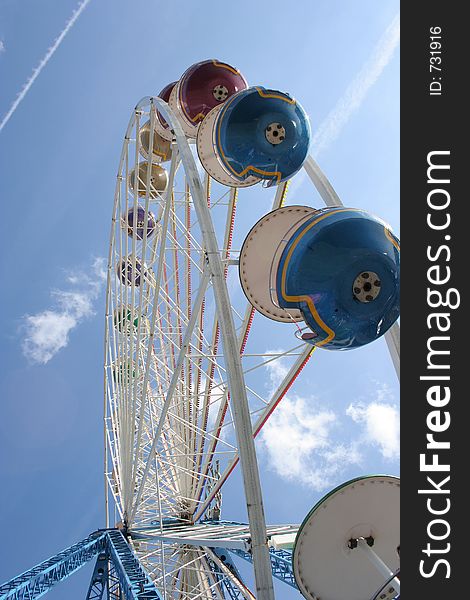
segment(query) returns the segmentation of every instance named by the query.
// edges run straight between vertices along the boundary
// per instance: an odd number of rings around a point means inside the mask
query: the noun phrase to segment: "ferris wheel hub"
[[[226,100],[229,96],[229,92],[228,88],[224,85],[219,84],[214,87],[212,92],[214,97],[218,102],[222,102]]]
[[[353,285],[353,294],[356,299],[363,303],[371,302],[376,299],[380,292],[381,288],[381,281],[377,273],[365,271],[360,273],[355,279]]]
[[[285,140],[286,132],[285,128],[283,127],[281,123],[271,123],[266,127],[265,132],[266,138],[268,142],[274,145],[277,145],[281,143]]]

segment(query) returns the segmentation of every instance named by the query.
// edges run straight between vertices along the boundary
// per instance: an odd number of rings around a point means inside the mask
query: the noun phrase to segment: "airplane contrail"
[[[400,25],[399,14],[397,14],[385,31],[366,62],[348,86],[344,93],[339,99],[335,105],[319,125],[313,137],[311,144],[311,153],[315,158],[338,138],[342,130],[352,115],[361,105],[370,90],[392,58],[400,39]],[[307,178],[307,173],[303,169],[295,176],[289,189],[290,194],[297,190]]]
[[[399,42],[400,36],[400,17],[398,13],[392,21],[380,39],[372,54],[348,87],[343,95],[319,126],[313,138],[311,146],[312,152],[315,158],[338,137],[342,129],[352,115],[361,105],[370,89],[375,83],[392,58]]]
[[[63,30],[49,49],[39,64],[34,70],[32,74],[18,94],[15,100],[6,114],[3,118],[0,124],[0,132],[1,132],[16,110],[18,106],[24,98],[32,86],[34,82],[40,74],[60,45],[64,38],[70,30],[91,0],[82,0],[82,1],[72,15],[66,24]]]

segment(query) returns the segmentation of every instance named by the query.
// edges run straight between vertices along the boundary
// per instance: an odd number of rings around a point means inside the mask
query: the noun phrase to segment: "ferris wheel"
[[[288,556],[299,533],[299,525],[266,525],[254,440],[317,348],[339,350],[356,348],[385,335],[398,374],[398,346],[399,243],[387,224],[359,209],[346,209],[309,153],[310,129],[308,118],[300,104],[287,93],[251,86],[233,66],[212,59],[190,67],[177,82],[165,86],[159,96],[143,98],[133,111],[125,134],[118,170],[109,249],[105,341],[105,474],[107,527],[117,522],[163,600],[175,599],[274,598],[272,574],[301,589],[306,598],[317,598],[306,583],[299,584],[298,574]],[[289,179],[303,167],[328,207],[285,205]],[[247,523],[233,522],[222,510],[222,492],[239,466],[243,483]],[[250,592],[229,552],[252,562],[256,589]],[[399,589],[394,558],[385,582],[395,581],[386,598],[396,597]],[[282,363],[282,381],[274,386],[267,386],[269,368]],[[237,213],[245,211],[244,223],[253,214],[248,230],[238,230]],[[368,591],[372,594],[381,582],[371,575]],[[262,192],[265,208],[260,211],[255,190]]]
[[[159,96],[143,98],[133,110],[125,135],[118,168],[108,259],[104,361],[105,528],[0,586],[0,600],[37,599],[92,558],[97,557],[86,600],[151,600],[274,600],[273,576],[298,590],[308,600],[393,600],[400,596],[399,478],[385,475],[361,476],[341,484],[319,501],[300,524],[266,524],[255,444],[255,439],[318,347],[324,351],[352,350],[385,336],[394,366],[399,375],[399,242],[386,222],[360,209],[346,208],[308,151],[311,133],[308,118],[300,104],[286,92],[250,86],[236,68],[213,59],[192,65],[178,81],[164,87]],[[327,208],[285,204],[288,182],[303,167]],[[254,588],[250,591],[232,557],[242,558],[253,564]],[[246,518],[231,521],[221,503],[224,490],[229,490],[231,507],[246,508]],[[273,368],[281,377],[270,378]],[[241,484],[232,482],[240,474]]]

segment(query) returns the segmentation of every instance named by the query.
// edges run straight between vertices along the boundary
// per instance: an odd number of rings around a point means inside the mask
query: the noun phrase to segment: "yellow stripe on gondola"
[[[155,155],[160,156],[165,162],[167,159],[167,153],[156,150],[153,150],[153,154],[157,154]]]
[[[240,75],[241,77],[241,73],[236,69],[225,63],[221,63],[214,59],[212,61],[214,65],[215,66],[219,67],[224,68],[230,71],[236,75]]]
[[[400,245],[394,237],[391,232],[387,227],[384,227],[384,231],[385,235],[387,238],[397,250],[399,253],[400,251]]]
[[[289,104],[296,104],[296,100],[286,97],[286,96],[274,93],[265,93],[261,88],[257,87],[255,87],[255,88],[260,96],[264,98],[270,98],[279,99],[288,103]]]
[[[178,97],[180,108],[188,120],[194,123],[203,119],[204,119],[205,115],[205,114],[201,112],[199,113],[193,118],[189,115],[186,109],[184,104],[181,99],[181,87],[178,81],[178,90],[177,88]]]
[[[322,220],[330,216],[343,212],[364,212],[359,209],[340,208],[322,215],[318,217],[307,227],[300,233],[295,241],[290,248],[283,266],[281,281],[281,292],[283,299],[289,302],[305,301],[309,307],[315,321],[327,335],[325,339],[315,344],[317,346],[322,346],[330,342],[335,337],[335,333],[321,318],[311,297],[307,295],[293,296],[286,294],[285,285],[287,267],[294,250],[304,235],[313,227]]]
[[[191,118],[189,117],[192,122],[196,122],[205,118],[206,115],[203,113],[199,113],[193,118]]]
[[[222,159],[224,162],[224,166],[237,176],[242,177],[247,174],[250,170],[255,172],[261,175],[265,175],[272,176],[276,177],[278,183],[281,181],[282,173],[278,171],[265,171],[251,165],[248,166],[240,172],[237,172],[229,163],[224,153],[222,148],[221,141],[220,127],[218,127],[218,149]],[[223,115],[231,103],[237,96],[232,96],[232,98],[226,102],[224,107],[217,120],[222,120]],[[259,94],[261,89],[256,88]],[[265,96],[268,97],[276,97],[274,96]]]

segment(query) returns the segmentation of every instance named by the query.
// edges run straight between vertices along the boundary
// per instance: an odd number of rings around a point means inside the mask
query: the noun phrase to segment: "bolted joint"
[[[366,542],[369,547],[373,546],[375,542],[374,538],[371,535],[367,537],[356,538],[352,538],[348,541],[347,545],[349,549],[353,549],[357,548],[359,539],[363,539]]]

